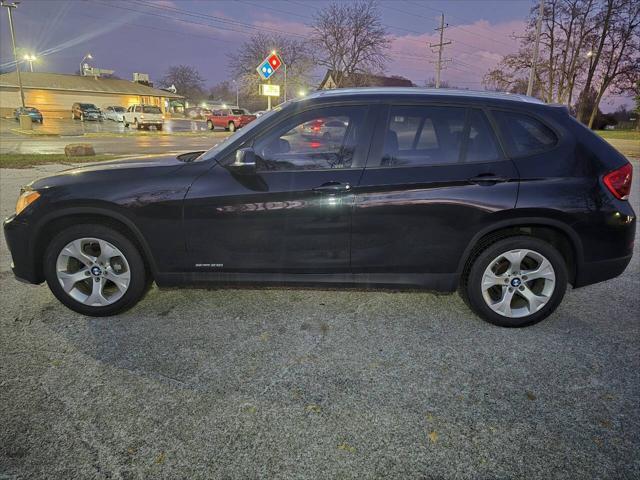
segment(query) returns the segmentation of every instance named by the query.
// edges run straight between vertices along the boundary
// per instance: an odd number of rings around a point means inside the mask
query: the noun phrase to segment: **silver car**
[[[108,106],[103,109],[103,115],[105,119],[114,121],[119,122],[124,122],[124,116],[125,108],[121,106]]]

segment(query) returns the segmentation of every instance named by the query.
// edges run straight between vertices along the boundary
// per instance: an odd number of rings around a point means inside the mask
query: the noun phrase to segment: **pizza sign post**
[[[275,51],[273,51],[260,63],[256,69],[261,78],[266,81],[269,81],[276,71],[284,64]],[[279,86],[273,86],[269,84],[265,85],[261,85],[261,95],[267,96],[268,104],[268,110],[271,110],[271,96],[279,96]],[[274,87],[278,87],[278,92],[276,95]],[[286,84],[286,65],[285,67],[285,86]]]

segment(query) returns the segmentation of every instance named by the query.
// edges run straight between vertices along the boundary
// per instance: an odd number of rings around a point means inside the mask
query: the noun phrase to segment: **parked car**
[[[209,109],[204,107],[191,107],[185,110],[185,116],[192,119],[203,119],[209,116],[213,112]]]
[[[240,108],[234,108],[232,109],[226,109],[214,110],[212,114],[207,117],[207,126],[210,130],[214,130],[215,127],[222,128],[231,132],[233,132],[237,129],[243,127],[256,119],[256,115],[250,114],[245,110]]]
[[[328,141],[334,138],[340,139],[344,137],[345,132],[348,125],[348,119],[343,119],[337,118],[329,121],[324,121],[324,119],[315,119],[314,121],[303,124],[301,129],[301,133],[304,138],[313,139],[321,139]]]
[[[475,313],[498,326],[519,327],[540,321],[558,308],[569,282],[575,288],[614,278],[624,272],[632,256],[637,218],[628,201],[633,168],[623,155],[571,117],[565,107],[547,105],[528,97],[485,92],[420,90],[415,88],[328,90],[284,103],[208,151],[122,160],[75,168],[28,184],[20,193],[15,213],[3,223],[16,277],[35,284],[46,281],[54,295],[69,308],[89,316],[114,315],[139,302],[153,280],[161,287],[195,282],[316,284],[409,287],[460,293]],[[302,138],[300,127],[315,120],[345,122],[343,137],[320,143]]]
[[[114,121],[119,122],[124,122],[124,114],[126,110],[125,107],[119,106],[108,106],[104,109],[103,114],[105,119]]]
[[[78,119],[82,121],[91,120],[100,121],[104,120],[100,109],[93,104],[89,103],[74,103],[72,107],[71,118],[74,120]]]
[[[147,128],[154,125],[157,130],[163,130],[164,116],[160,108],[156,106],[150,105],[137,104],[129,107],[124,114],[124,126],[129,128],[129,124],[138,129]]]
[[[43,123],[43,117],[41,112],[37,108],[33,107],[17,107],[14,112],[14,118],[18,122],[21,115],[27,115],[31,117],[32,122]]]

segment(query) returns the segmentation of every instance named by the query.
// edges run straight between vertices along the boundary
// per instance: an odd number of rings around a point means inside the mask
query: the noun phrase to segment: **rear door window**
[[[466,148],[465,163],[488,162],[500,159],[499,148],[491,126],[483,112],[477,109],[471,109],[469,115],[469,128]]]
[[[382,166],[412,166],[457,163],[460,158],[466,108],[456,107],[419,106],[391,106],[385,137],[382,162]]]
[[[519,156],[531,154],[551,148],[556,144],[557,138],[554,132],[542,122],[535,118],[528,115],[514,112],[496,110],[491,112],[498,124],[499,129],[508,153],[512,156]]]
[[[468,163],[489,162],[501,159],[500,151],[492,128],[483,112],[478,109],[469,109],[464,107],[418,106],[391,106],[386,130],[381,166],[424,166]]]

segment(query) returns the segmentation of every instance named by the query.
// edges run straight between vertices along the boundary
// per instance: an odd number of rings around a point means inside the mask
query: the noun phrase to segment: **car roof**
[[[483,91],[479,91],[455,89],[444,89],[409,87],[364,87],[362,88],[348,88],[325,90],[318,91],[300,99],[333,99],[347,97],[369,96],[372,97],[420,97],[443,100],[452,100],[456,99],[463,100],[490,100],[508,101],[532,104],[544,105],[544,102],[536,98],[524,95],[505,92]]]

